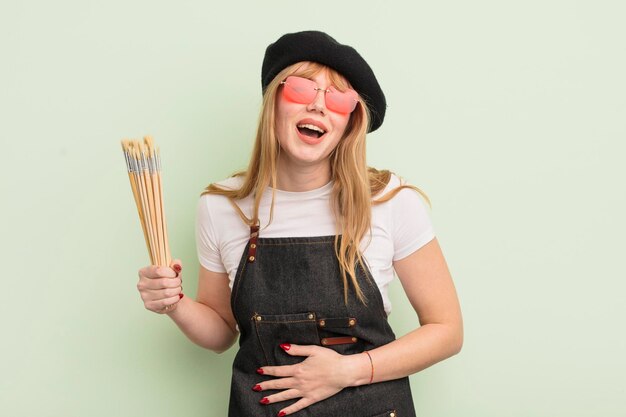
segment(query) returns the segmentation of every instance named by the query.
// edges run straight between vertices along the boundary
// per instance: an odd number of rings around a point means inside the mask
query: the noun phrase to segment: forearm
[[[217,312],[208,306],[192,299],[188,297],[184,297],[179,301],[175,310],[167,314],[191,341],[200,346],[214,351],[220,353],[228,349],[237,340],[237,334]]]
[[[375,349],[368,351],[371,356],[374,369],[373,383],[401,378],[418,372],[459,352],[462,345],[462,330],[457,326],[433,323],[423,325],[400,338],[390,343]],[[366,354],[359,354],[346,357],[350,362],[353,373],[352,386],[369,384],[371,376],[371,364]]]

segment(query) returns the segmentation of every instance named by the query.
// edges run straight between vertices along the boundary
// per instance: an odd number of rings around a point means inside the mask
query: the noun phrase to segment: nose
[[[321,88],[317,88],[317,93],[314,100],[307,106],[307,110],[312,111],[317,111],[324,114],[326,110],[325,103],[325,94],[327,90]]]

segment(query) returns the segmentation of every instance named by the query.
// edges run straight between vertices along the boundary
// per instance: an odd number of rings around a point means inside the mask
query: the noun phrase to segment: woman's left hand
[[[257,391],[272,390],[284,390],[263,398],[260,404],[270,404],[292,399],[301,398],[296,402],[280,411],[279,416],[284,416],[292,414],[336,394],[346,387],[352,385],[355,380],[355,372],[358,368],[352,362],[359,355],[342,355],[329,348],[313,345],[282,344],[281,347],[291,356],[307,356],[305,360],[295,365],[273,366],[267,366],[260,368],[263,375],[270,375],[278,378],[262,382],[253,388]]]

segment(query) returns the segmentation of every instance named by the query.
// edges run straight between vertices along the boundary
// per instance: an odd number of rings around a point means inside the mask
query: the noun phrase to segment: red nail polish
[[[287,415],[285,411],[281,411],[278,413],[278,417],[283,417]]]
[[[263,375],[264,373],[263,369],[262,368],[258,368],[256,371],[258,374]]]
[[[260,402],[262,404],[269,404],[270,402],[267,397],[265,397],[261,399]]]
[[[182,268],[179,264],[175,264],[174,266],[173,264],[173,269],[177,272],[181,272]]]
[[[256,384],[252,389],[255,391],[259,392],[262,391],[262,387],[258,384]]]
[[[181,300],[184,296],[184,294],[182,293],[181,294],[180,292],[179,297]]]
[[[284,344],[280,344],[280,346],[283,350],[288,351],[291,347],[291,345],[287,343],[282,343]]]

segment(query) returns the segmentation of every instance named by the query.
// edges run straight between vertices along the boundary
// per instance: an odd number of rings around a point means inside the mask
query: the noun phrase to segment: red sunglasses
[[[295,76],[290,76],[280,83],[283,85],[283,97],[289,101],[301,104],[308,104],[314,101],[318,91],[325,91],[325,105],[330,110],[339,113],[348,114],[355,110],[358,100],[358,95],[355,90],[349,89],[342,92],[331,86],[326,90],[318,87],[316,82],[306,78]]]

